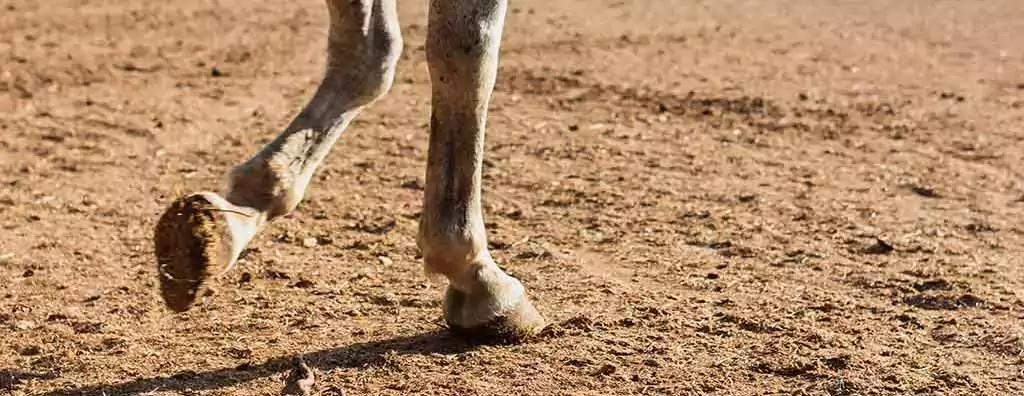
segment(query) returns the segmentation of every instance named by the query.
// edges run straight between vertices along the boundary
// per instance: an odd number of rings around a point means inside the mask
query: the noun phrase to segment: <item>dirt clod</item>
[[[885,241],[881,239],[876,239],[875,243],[863,249],[863,253],[871,254],[880,255],[892,253],[895,249],[892,245]]]
[[[617,366],[610,364],[604,364],[594,371],[594,375],[605,376],[614,374],[617,370]]]
[[[40,346],[36,345],[30,345],[19,350],[19,354],[23,356],[33,356],[38,355],[43,352]]]
[[[913,185],[909,187],[911,191],[920,196],[928,198],[940,198],[941,196],[937,191],[937,190],[931,187],[921,186],[917,185]]]
[[[313,370],[307,364],[302,356],[298,356],[293,360],[291,370],[285,380],[285,385],[280,394],[283,395],[292,395],[307,396],[311,395],[315,384],[315,375]]]

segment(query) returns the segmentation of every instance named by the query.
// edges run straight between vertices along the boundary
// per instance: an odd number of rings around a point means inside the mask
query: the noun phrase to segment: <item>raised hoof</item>
[[[189,309],[199,297],[203,296],[207,281],[211,278],[219,263],[225,262],[224,235],[224,225],[217,225],[216,207],[206,198],[201,195],[196,194],[179,198],[171,204],[159,220],[155,228],[154,236],[158,275],[162,297],[167,307],[176,312],[183,312]]]
[[[490,315],[490,319],[477,322],[466,323],[465,318],[467,313],[480,312],[481,306],[492,306],[493,297],[476,298],[456,289],[449,287],[446,295],[444,307],[445,311],[445,319],[451,332],[456,335],[470,342],[486,344],[516,344],[528,341],[538,335],[546,327],[546,321],[525,295],[512,307]]]

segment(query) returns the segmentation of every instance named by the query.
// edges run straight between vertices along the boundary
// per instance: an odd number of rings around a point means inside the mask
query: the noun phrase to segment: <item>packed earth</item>
[[[298,210],[268,226],[198,307],[179,315],[166,309],[159,297],[152,238],[154,224],[167,204],[185,192],[222,189],[225,173],[276,135],[306,102],[322,76],[327,12],[321,0],[284,1],[0,0],[0,395],[279,395],[299,360],[315,375],[315,395],[1024,395],[1024,4],[1019,0],[816,1],[812,0],[513,0],[510,4],[498,81],[490,111],[483,198],[492,254],[509,273],[521,279],[550,325],[539,337],[517,345],[473,344],[448,334],[439,315],[445,281],[425,276],[415,239],[423,194],[430,92],[424,48],[427,1],[402,0],[399,7],[406,44],[392,93],[359,116],[321,167]]]

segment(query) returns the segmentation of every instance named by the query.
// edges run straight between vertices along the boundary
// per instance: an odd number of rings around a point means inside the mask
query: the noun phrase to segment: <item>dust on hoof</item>
[[[450,332],[472,343],[489,344],[499,344],[506,345],[527,342],[536,338],[542,333],[546,326],[545,320],[528,299],[524,298],[515,308],[482,324],[468,327],[447,320]]]
[[[212,265],[221,261],[222,238],[217,228],[213,205],[206,199],[198,195],[189,195],[174,201],[160,218],[155,228],[154,236],[158,275],[163,299],[167,307],[176,312],[183,312],[189,309],[201,295],[206,282],[211,276],[213,270]]]

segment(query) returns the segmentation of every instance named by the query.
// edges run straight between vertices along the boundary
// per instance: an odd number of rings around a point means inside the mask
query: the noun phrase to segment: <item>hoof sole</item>
[[[160,218],[155,228],[154,239],[161,294],[166,306],[176,312],[183,312],[189,309],[202,294],[206,283],[211,277],[214,265],[222,260],[222,237],[217,225],[213,205],[206,199],[198,195],[189,195],[174,201]]]

